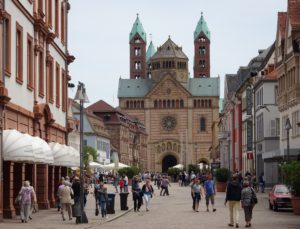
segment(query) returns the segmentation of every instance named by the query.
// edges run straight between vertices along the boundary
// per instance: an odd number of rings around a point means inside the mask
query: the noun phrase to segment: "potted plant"
[[[292,194],[291,200],[293,208],[294,214],[300,215],[300,161],[292,161],[292,162],[285,164],[282,167],[283,173],[285,178],[285,182],[288,187],[290,187]]]
[[[217,182],[216,183],[216,187],[218,192],[225,192],[227,184],[227,182],[229,179],[230,175],[230,171],[226,168],[220,168],[218,169],[217,169],[215,173],[215,177]]]

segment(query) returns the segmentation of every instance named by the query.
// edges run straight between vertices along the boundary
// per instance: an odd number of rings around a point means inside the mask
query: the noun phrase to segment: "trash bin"
[[[121,210],[128,210],[127,201],[127,200],[129,193],[127,192],[122,192],[124,193],[120,193],[120,198]]]
[[[108,197],[107,208],[107,214],[115,214],[114,204],[115,202],[115,194],[113,193],[108,193]]]

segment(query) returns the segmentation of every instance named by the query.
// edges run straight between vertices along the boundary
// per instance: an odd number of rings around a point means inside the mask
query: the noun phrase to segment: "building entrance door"
[[[175,157],[171,155],[168,155],[164,157],[162,161],[162,172],[167,172],[169,167],[173,167],[173,166],[177,165],[177,161],[176,157]]]

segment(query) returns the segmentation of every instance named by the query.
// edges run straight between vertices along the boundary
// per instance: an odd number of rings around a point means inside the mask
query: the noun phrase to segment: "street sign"
[[[253,160],[253,152],[247,152],[247,159],[249,160]]]
[[[247,131],[246,129],[247,137],[247,151],[252,151],[253,136],[252,127],[252,122],[251,120],[247,120]]]

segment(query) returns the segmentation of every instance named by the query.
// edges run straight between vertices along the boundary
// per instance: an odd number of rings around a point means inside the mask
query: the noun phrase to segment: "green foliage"
[[[89,164],[89,160],[90,156],[94,159],[92,160],[95,161],[97,160],[97,151],[93,148],[89,146],[84,146],[83,149],[83,161],[85,168],[87,168]]]
[[[167,170],[168,175],[173,177],[174,175],[178,176],[180,172],[181,172],[183,171],[178,168],[173,168],[172,167],[168,168],[168,172]]]
[[[190,175],[191,171],[195,172],[193,173],[196,174],[200,172],[200,169],[198,165],[190,164],[188,166],[188,172]]]
[[[296,197],[300,197],[300,161],[292,161],[282,166],[282,170],[285,177],[285,183],[289,186]]]
[[[129,179],[130,179],[134,176],[138,174],[139,174],[140,171],[139,168],[132,166],[134,167],[129,167],[123,168],[118,170],[118,172],[120,175],[121,177],[124,174],[126,174]]]
[[[227,182],[229,180],[230,176],[230,171],[226,168],[220,168],[216,170],[215,175],[217,181],[220,182]]]

